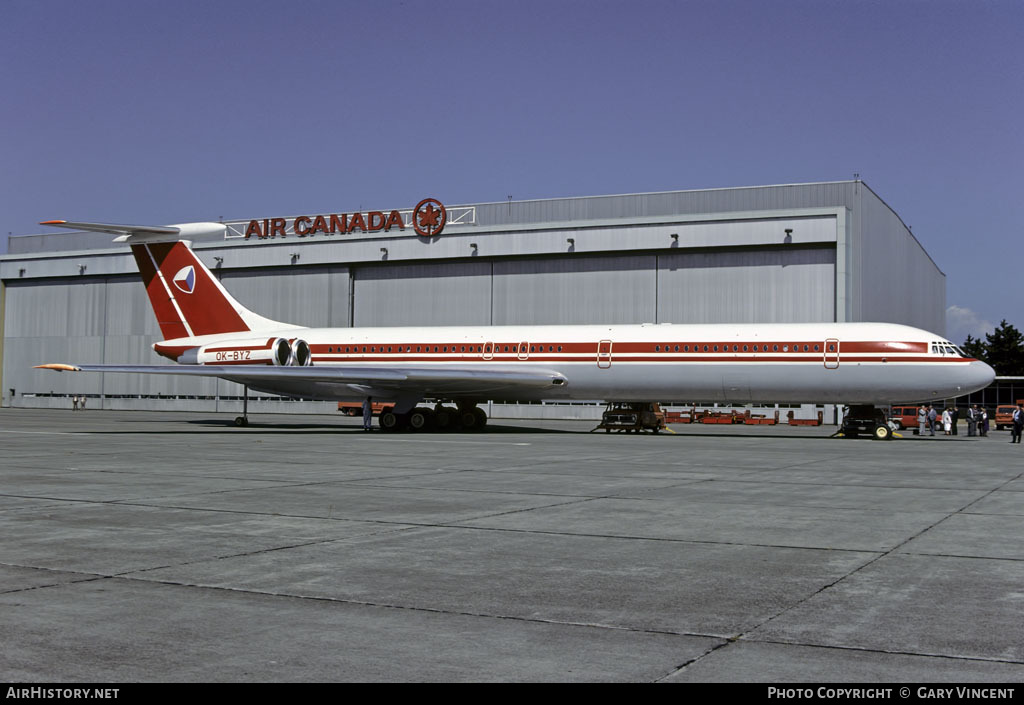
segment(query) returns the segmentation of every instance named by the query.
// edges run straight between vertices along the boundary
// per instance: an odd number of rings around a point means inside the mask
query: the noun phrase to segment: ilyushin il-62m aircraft
[[[136,373],[218,377],[258,391],[294,398],[359,401],[371,398],[394,403],[380,413],[382,430],[449,428],[480,430],[488,419],[479,405],[487,400],[524,401],[600,400],[622,402],[695,399],[731,403],[815,403],[876,405],[960,396],[985,387],[994,380],[994,370],[936,334],[891,323],[561,325],[476,327],[307,328],[266,319],[237,302],[195,254],[186,238],[225,229],[220,223],[195,223],[172,226],[133,226],[48,220],[45,225],[113,233],[133,251],[164,340],[153,344],[154,351],[178,365],[48,364],[39,367],[67,371]],[[889,437],[879,427],[875,437]]]

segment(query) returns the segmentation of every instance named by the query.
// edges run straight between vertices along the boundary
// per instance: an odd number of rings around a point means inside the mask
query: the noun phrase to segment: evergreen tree
[[[996,374],[1000,376],[1024,376],[1024,336],[1004,319],[992,334],[986,334],[986,342],[984,346],[987,356],[986,361],[996,370]]]
[[[983,361],[988,362],[988,353],[983,342],[979,339],[974,338],[969,334],[961,347],[969,356]]]

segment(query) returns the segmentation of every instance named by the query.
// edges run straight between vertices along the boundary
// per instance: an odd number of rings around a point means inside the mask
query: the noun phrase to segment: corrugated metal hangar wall
[[[862,182],[849,182],[483,204],[462,207],[463,223],[449,223],[440,237],[424,239],[410,231],[258,240],[239,237],[193,243],[197,252],[242,304],[270,318],[308,326],[494,325],[513,324],[891,321],[944,333],[945,278],[896,214]],[[160,364],[150,345],[161,337],[130,253],[102,233],[59,233],[10,239],[10,254],[0,259],[3,288],[3,399],[9,405],[14,388],[17,405],[51,405],[42,394],[102,394],[107,405],[126,405],[113,400],[143,396],[215,397],[240,395],[237,385],[209,380],[123,374],[71,375],[31,369],[42,362]],[[138,399],[135,408],[166,408],[160,400]]]

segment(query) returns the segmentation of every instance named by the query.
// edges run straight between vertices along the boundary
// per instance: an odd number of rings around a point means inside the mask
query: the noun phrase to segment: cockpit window
[[[936,354],[967,358],[968,356],[963,350],[947,341],[941,341],[937,342],[933,341],[931,344],[931,350],[932,354]]]

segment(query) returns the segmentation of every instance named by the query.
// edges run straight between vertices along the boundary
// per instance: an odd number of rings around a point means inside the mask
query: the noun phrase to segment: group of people
[[[75,411],[80,410],[84,410],[86,403],[86,395],[74,395],[72,398],[73,410]]]
[[[968,436],[973,436],[978,435],[983,436],[987,436],[989,428],[989,421],[987,411],[983,408],[981,409],[975,404],[970,407],[967,414],[968,420]]]
[[[930,404],[923,404],[918,409],[918,415],[919,435],[936,435],[936,429],[940,424],[944,435],[957,435],[957,424],[959,413],[955,407],[948,407],[940,412]],[[968,436],[978,436],[987,437],[989,429],[989,419],[987,411],[974,403],[967,411]],[[1011,443],[1020,443],[1024,427],[1024,404],[1019,404],[1013,413]]]
[[[918,417],[919,435],[936,435],[936,428],[941,425],[944,435],[958,435],[957,424],[959,413],[955,407],[948,407],[940,412],[932,404],[922,404],[918,410]],[[969,435],[975,435],[974,428],[971,424],[971,418],[969,414]],[[986,421],[986,433],[987,431],[987,419]]]

